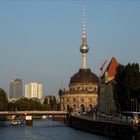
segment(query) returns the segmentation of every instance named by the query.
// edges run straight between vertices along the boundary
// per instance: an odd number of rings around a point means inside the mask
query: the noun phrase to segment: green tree
[[[43,105],[44,103],[44,105],[48,105],[48,98],[45,98],[44,101]]]
[[[29,104],[29,100],[26,98],[22,98],[18,100],[15,102],[15,103],[17,110],[22,111],[24,111],[29,110],[30,106]]]
[[[44,104],[43,106],[43,110],[50,111],[52,111],[52,109],[50,105],[51,104]]]
[[[6,92],[2,89],[0,87],[0,111],[6,111],[8,106],[8,101]]]
[[[134,101],[137,100],[139,101],[140,95],[139,95],[138,91],[140,88],[140,76],[139,65],[134,63],[133,64],[129,64],[125,66],[122,65],[118,66],[117,71],[117,73],[115,77],[115,83],[114,90],[115,95],[114,97],[122,112],[123,111],[128,111],[132,110],[132,100]],[[135,104],[136,107],[136,101],[133,105]]]
[[[16,106],[15,102],[8,102],[8,111],[15,111],[16,110]]]
[[[57,106],[57,103],[55,95],[54,97],[50,99],[50,105],[53,110],[55,110]]]
[[[54,96],[49,96],[51,97],[46,97],[44,100],[43,106],[44,110],[50,111],[55,110],[60,110],[60,103],[58,103],[56,97]]]
[[[34,110],[43,110],[43,105],[41,105],[41,104],[38,100],[32,99],[22,98],[18,100],[15,102],[15,104],[16,106],[19,111]]]

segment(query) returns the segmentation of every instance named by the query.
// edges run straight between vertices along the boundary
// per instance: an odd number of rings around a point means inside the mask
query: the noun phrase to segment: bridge
[[[65,111],[0,111],[0,115],[26,115],[24,116],[29,115],[41,115],[39,116],[48,115],[52,115],[56,116],[59,115],[57,116],[64,115],[65,116],[69,114],[69,112]]]
[[[69,112],[63,111],[0,111],[0,116],[11,116],[11,120],[13,116],[15,119],[15,116],[23,116],[21,117],[25,118],[26,122],[26,125],[31,126],[33,125],[33,120],[32,118],[36,116],[43,116],[41,117],[45,116],[45,118],[49,118],[51,114],[51,117],[55,120],[61,120],[62,122],[62,119],[65,123],[67,121],[69,116]]]

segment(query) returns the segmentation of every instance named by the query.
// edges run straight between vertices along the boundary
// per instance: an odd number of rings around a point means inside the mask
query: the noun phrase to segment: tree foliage
[[[22,98],[13,103],[9,103],[9,108],[7,109],[12,110],[27,111],[28,110],[43,110],[43,106],[38,100],[25,98]]]
[[[59,110],[60,106],[60,105],[57,101],[55,96],[51,96],[49,97],[44,99],[44,106],[45,110]]]
[[[46,97],[46,101],[45,99],[43,104],[42,104],[38,101],[40,100],[34,99],[22,98],[14,102],[9,102],[8,105],[8,110],[11,111],[16,111],[16,110],[20,111],[35,110],[42,110],[40,111],[47,110],[45,111],[59,110],[59,104],[57,102],[55,97],[53,97],[53,99],[52,97],[48,103],[48,99]]]
[[[138,101],[139,104],[140,102],[140,76],[139,65],[134,63],[133,64],[129,64],[125,66],[121,65],[119,65],[117,69],[117,73],[115,77],[115,84],[114,88],[115,92],[115,98],[120,107],[121,111],[126,111],[131,110],[132,104],[132,99],[134,99]]]
[[[57,103],[55,96],[54,97],[50,99],[50,104],[52,108],[56,107],[54,106],[58,104]]]
[[[43,105],[44,103],[44,105],[48,105],[48,101],[49,103],[48,98],[45,98],[44,101]]]
[[[4,111],[7,110],[8,105],[8,101],[6,92],[2,89],[0,87],[0,111]]]

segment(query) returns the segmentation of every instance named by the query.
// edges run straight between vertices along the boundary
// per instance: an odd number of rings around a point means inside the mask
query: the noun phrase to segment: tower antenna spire
[[[83,37],[86,37],[86,5],[84,1],[83,6]]]
[[[86,5],[84,0],[83,9],[83,18],[82,22],[84,22],[82,24],[83,28],[82,43],[80,47],[80,51],[82,54],[82,69],[87,69],[87,60],[86,55],[89,49],[87,44],[86,29]]]

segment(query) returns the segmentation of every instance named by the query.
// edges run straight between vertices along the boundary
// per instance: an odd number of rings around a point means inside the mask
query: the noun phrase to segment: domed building
[[[82,68],[79,69],[79,72],[73,75],[70,80],[69,86],[69,90],[67,91],[61,89],[59,92],[60,98],[60,107],[62,111],[67,111],[69,110],[81,112],[85,111],[89,111],[93,108],[98,104],[98,88],[99,80],[96,74],[92,73],[90,69],[87,66],[87,61],[86,57],[89,50],[87,43],[86,31],[85,26],[85,6],[83,9],[83,30],[82,43],[80,49],[81,54],[82,52]]]

